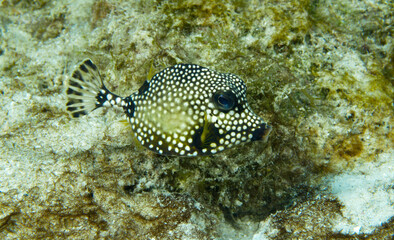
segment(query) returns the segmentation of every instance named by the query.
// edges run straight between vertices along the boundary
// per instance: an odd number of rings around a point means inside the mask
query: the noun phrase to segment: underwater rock
[[[5,0],[0,5],[0,238],[88,238],[224,239],[353,238],[389,239],[394,233],[392,221],[393,198],[392,177],[394,137],[393,130],[393,26],[393,6],[387,1],[294,1],[130,1],[17,1]],[[76,120],[69,117],[66,108],[66,81],[76,63],[87,56],[99,66],[109,90],[125,96],[132,90],[137,91],[144,81],[167,67],[182,63],[193,63],[223,72],[236,74],[244,79],[250,108],[271,125],[273,130],[267,143],[261,141],[239,146],[214,155],[187,158],[160,156],[139,147],[121,113],[101,109]],[[369,212],[371,221],[360,215],[360,211]]]

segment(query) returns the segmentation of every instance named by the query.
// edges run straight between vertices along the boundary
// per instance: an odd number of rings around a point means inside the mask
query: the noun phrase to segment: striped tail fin
[[[67,88],[66,92],[68,97],[68,101],[66,105],[67,109],[73,117],[79,117],[85,115],[94,110],[100,107],[102,107],[105,101],[99,101],[100,94],[103,90],[108,91],[105,87],[103,83],[99,72],[97,67],[90,59],[86,59],[77,66],[72,75],[69,79]]]

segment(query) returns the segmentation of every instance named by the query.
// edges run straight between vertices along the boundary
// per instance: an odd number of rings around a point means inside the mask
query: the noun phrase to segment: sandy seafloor
[[[321,1],[147,1],[87,0],[43,1],[2,0],[0,7],[0,239],[392,239],[394,234],[394,137],[393,133],[394,61],[394,3],[390,1],[367,0]],[[111,109],[98,110],[85,117],[72,120],[66,110],[65,83],[74,66],[84,58],[91,58],[98,65],[109,89],[124,97],[136,90],[151,73],[180,62],[196,63],[221,72],[230,72],[244,79],[248,87],[248,100],[254,111],[274,127],[268,142],[246,144],[210,157],[183,158],[158,156],[138,147],[122,113]]]

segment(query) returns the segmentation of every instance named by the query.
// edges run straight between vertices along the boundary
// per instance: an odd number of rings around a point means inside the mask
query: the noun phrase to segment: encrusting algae
[[[123,109],[139,142],[150,150],[163,155],[191,156],[215,154],[240,143],[266,139],[272,128],[253,112],[247,103],[245,83],[238,77],[232,74],[219,73],[194,64],[179,64],[165,69],[157,74],[149,81],[145,81],[138,91],[127,97],[120,97],[110,92],[103,83],[97,67],[91,60],[88,59],[79,64],[69,80],[67,109],[74,118],[87,114],[91,111],[104,106],[109,107],[119,107]]]

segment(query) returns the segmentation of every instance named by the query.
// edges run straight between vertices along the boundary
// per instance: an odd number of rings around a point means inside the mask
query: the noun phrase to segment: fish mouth
[[[252,138],[251,140],[253,141],[264,140],[262,141],[267,141],[269,135],[272,129],[273,128],[265,123],[264,123],[262,124],[261,124],[260,128],[257,129],[252,132],[253,137]]]

